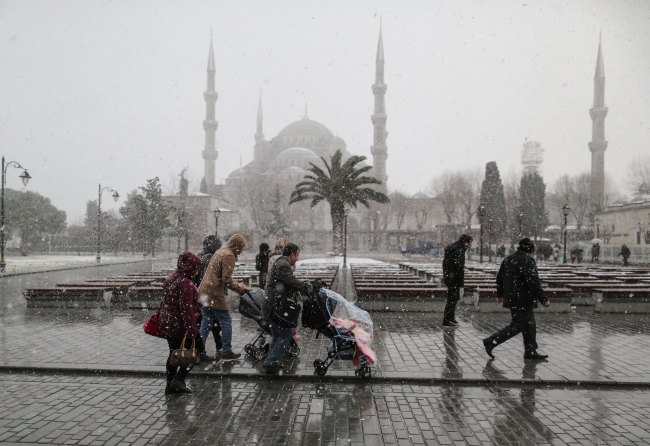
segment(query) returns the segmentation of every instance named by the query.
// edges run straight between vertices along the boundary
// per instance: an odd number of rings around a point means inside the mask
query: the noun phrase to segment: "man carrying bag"
[[[289,242],[284,248],[282,256],[276,260],[268,273],[265,292],[268,296],[262,310],[262,315],[269,323],[271,338],[269,353],[263,365],[265,373],[276,373],[283,368],[279,364],[282,359],[290,342],[292,335],[292,328],[296,327],[300,311],[300,306],[298,302],[298,291],[310,292],[312,288],[310,283],[297,280],[293,274],[292,268],[297,262],[300,252],[299,246]]]

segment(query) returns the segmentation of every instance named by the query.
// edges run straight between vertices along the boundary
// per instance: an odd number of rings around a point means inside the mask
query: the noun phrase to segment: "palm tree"
[[[371,188],[361,186],[373,184],[380,185],[381,181],[375,178],[361,175],[372,169],[372,166],[367,166],[356,169],[355,166],[367,158],[363,156],[352,156],[342,165],[342,152],[338,149],[330,158],[330,163],[321,157],[327,171],[311,163],[310,171],[314,175],[305,175],[305,181],[298,183],[290,198],[290,204],[310,199],[312,208],[322,201],[326,201],[330,204],[333,227],[333,250],[337,253],[342,253],[343,228],[346,204],[356,208],[358,201],[369,208],[369,201],[374,201],[386,204],[389,200],[386,195]]]

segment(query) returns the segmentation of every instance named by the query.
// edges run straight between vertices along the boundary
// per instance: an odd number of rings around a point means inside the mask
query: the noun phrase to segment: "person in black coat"
[[[630,257],[631,253],[630,249],[628,248],[626,244],[623,244],[620,251],[619,256],[622,256],[623,260],[623,266],[628,266],[628,258]]]
[[[447,302],[445,307],[442,326],[451,327],[457,327],[458,323],[455,319],[455,313],[456,305],[460,297],[460,287],[464,287],[464,276],[465,254],[466,250],[471,247],[472,237],[463,233],[458,241],[446,247],[444,251],[443,268],[443,281],[448,289],[448,293]]]
[[[530,239],[524,238],[519,243],[518,250],[503,261],[496,278],[497,286],[497,303],[503,303],[503,307],[511,310],[511,324],[482,341],[489,357],[494,358],[492,352],[495,347],[521,332],[523,336],[524,350],[524,359],[544,359],[548,356],[537,353],[536,332],[536,327],[533,309],[537,307],[537,300],[545,307],[550,306],[550,302],[545,296],[539,279],[535,261],[532,257],[535,250],[535,245]]]
[[[204,276],[211,259],[214,253],[221,248],[222,244],[219,238],[214,235],[207,235],[203,242],[203,250],[196,255],[201,259],[202,263],[200,270],[192,279],[193,284],[198,288]],[[214,338],[217,354],[219,354],[222,349],[221,328],[220,324],[215,318],[211,332],[212,332]],[[199,336],[197,342],[197,347],[201,354],[201,360],[207,362],[213,361],[217,358],[207,355],[206,348]],[[198,324],[200,325],[202,318],[199,318]],[[199,307],[203,306],[199,301]]]

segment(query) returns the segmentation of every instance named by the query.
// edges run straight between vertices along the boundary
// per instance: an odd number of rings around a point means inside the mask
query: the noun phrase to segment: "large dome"
[[[326,136],[333,137],[334,135],[329,129],[319,122],[308,119],[303,119],[287,125],[284,129],[283,128],[277,136],[279,137],[286,136]]]
[[[304,148],[293,148],[282,151],[277,157],[279,159],[292,158],[312,158],[317,159],[319,158],[317,154],[311,150]]]

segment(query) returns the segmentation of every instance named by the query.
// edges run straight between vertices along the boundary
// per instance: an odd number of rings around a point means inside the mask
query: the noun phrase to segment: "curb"
[[[558,387],[599,387],[650,388],[650,379],[640,378],[610,378],[606,377],[581,379],[577,377],[541,378],[492,378],[475,376],[466,378],[438,378],[387,376],[375,375],[370,378],[360,378],[351,376],[349,372],[331,372],[325,376],[317,376],[305,371],[295,373],[279,375],[269,375],[259,372],[226,372],[203,370],[194,370],[190,376],[205,378],[227,378],[241,380],[295,381],[313,383],[335,383],[386,384],[443,385],[473,386],[506,385],[514,386],[523,385],[541,385]],[[114,368],[62,367],[8,366],[0,365],[0,373],[29,373],[46,375],[105,376],[113,376],[151,378],[160,378],[165,376],[165,371],[153,368]]]

